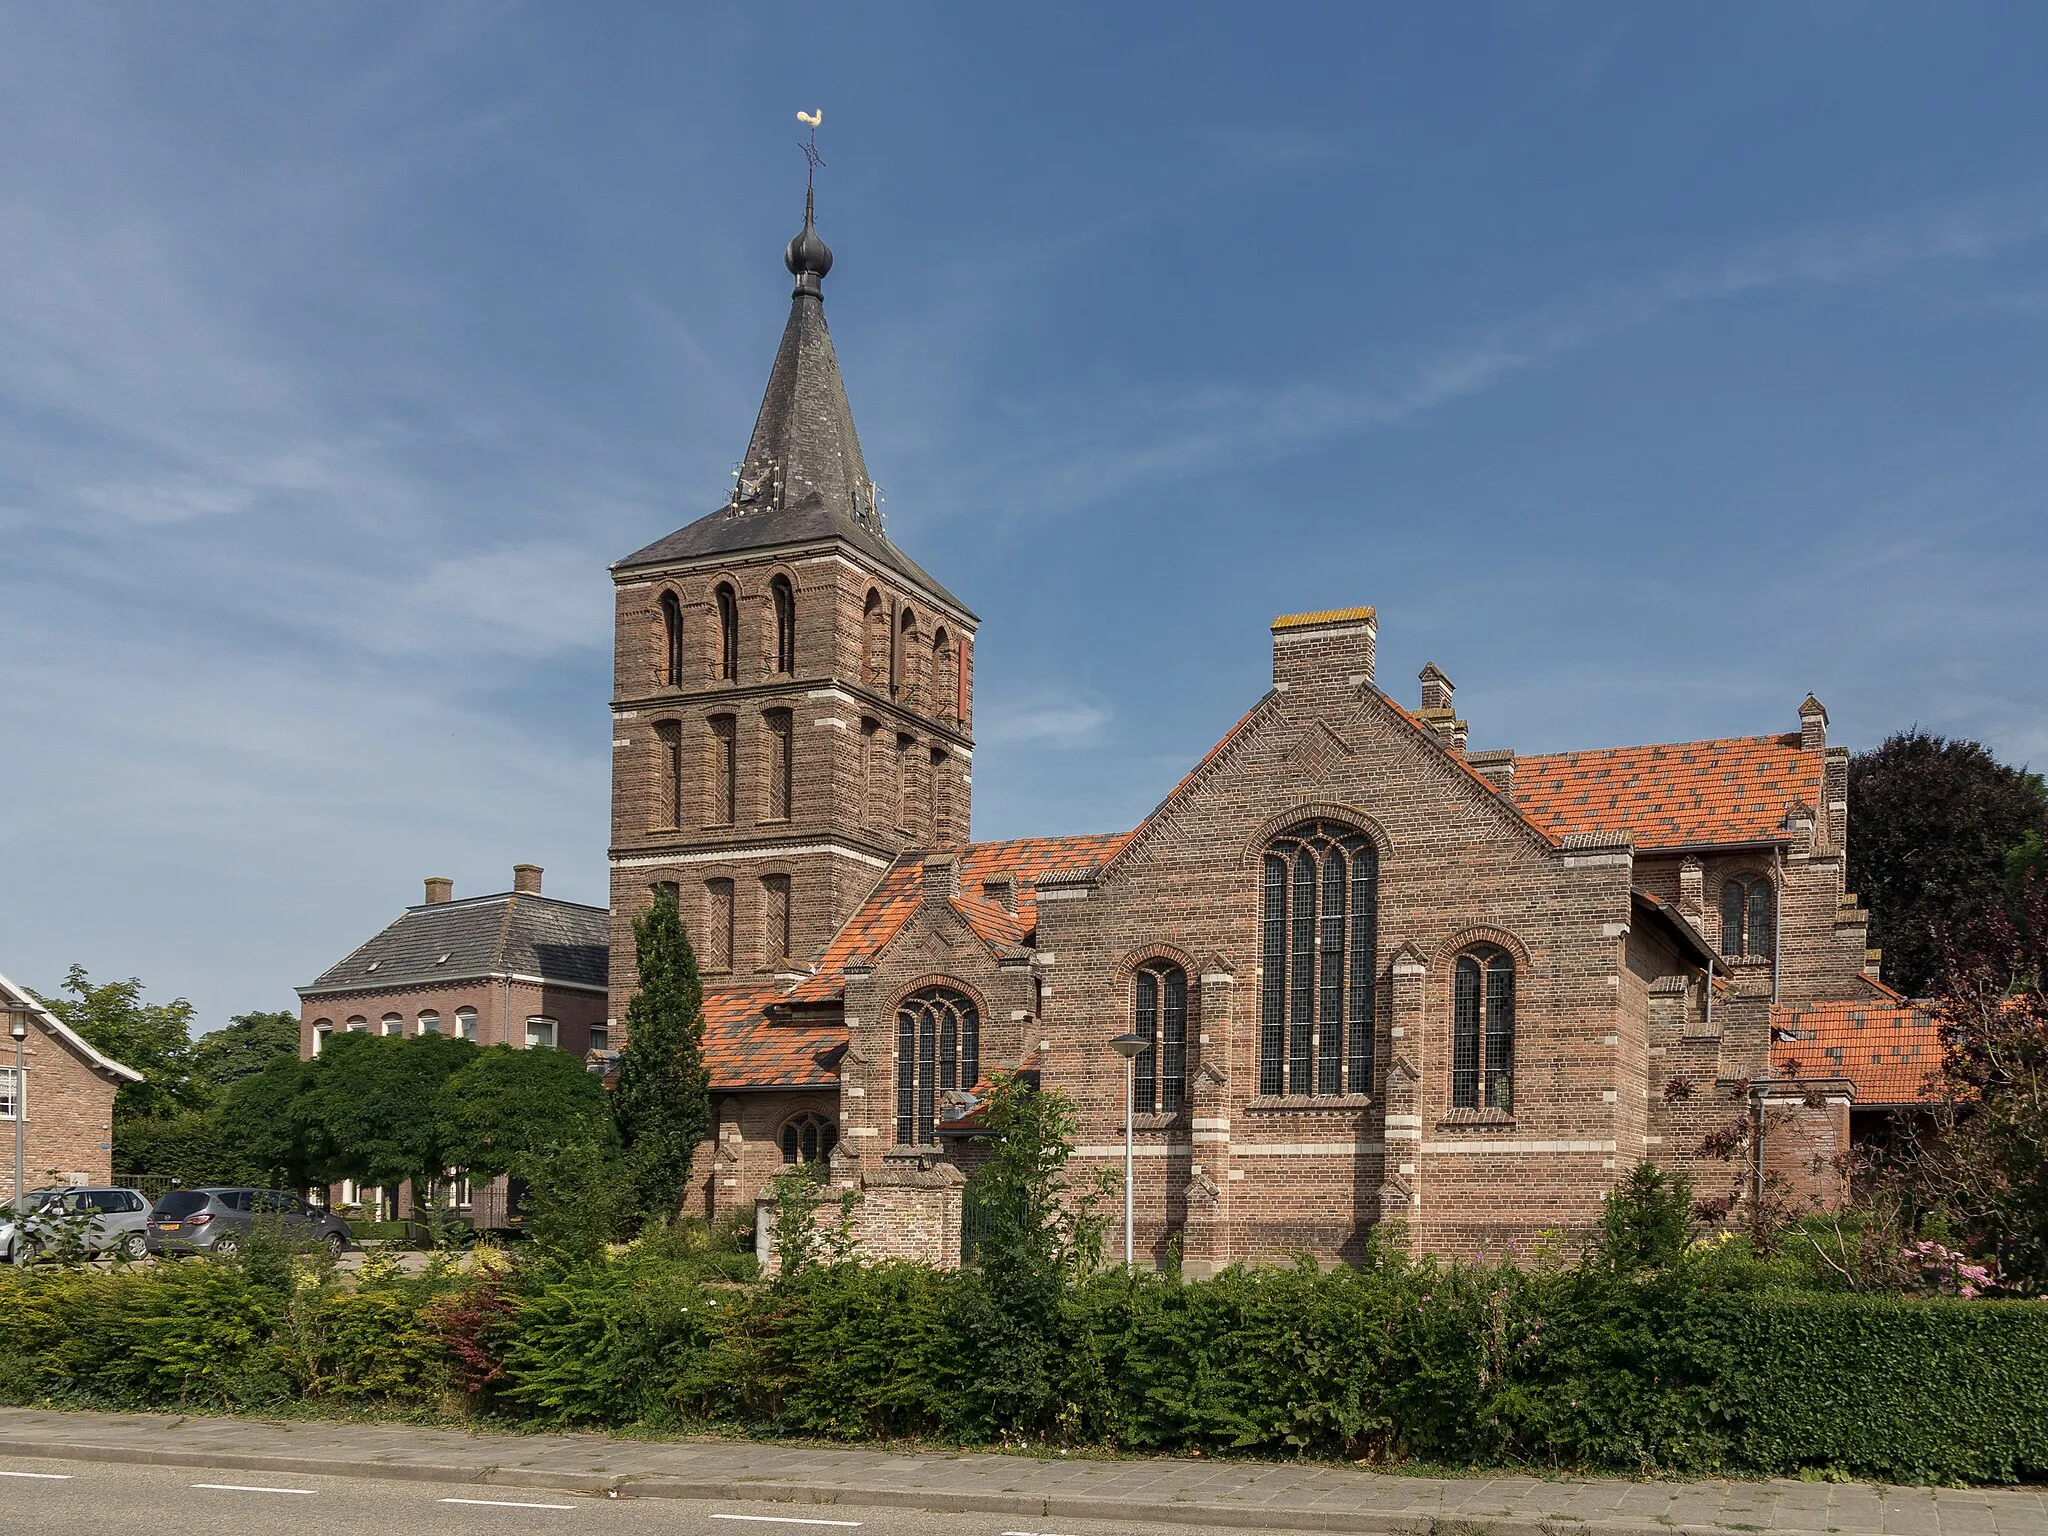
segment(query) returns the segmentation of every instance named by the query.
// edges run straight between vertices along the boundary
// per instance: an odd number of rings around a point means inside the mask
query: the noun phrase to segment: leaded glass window
[[[1377,852],[1369,837],[1337,823],[1317,820],[1296,827],[1275,840],[1264,859],[1259,1065],[1259,1091],[1263,1094],[1318,1095],[1369,1094],[1373,1088],[1377,963]]]
[[[1514,962],[1503,950],[1487,947],[1460,956],[1454,966],[1452,1024],[1452,1108],[1485,1107],[1512,1112],[1515,990]]]
[[[931,987],[907,996],[898,1007],[896,1141],[900,1144],[933,1144],[941,1093],[972,1089],[979,1080],[979,1013],[970,999],[947,987]]]
[[[804,1112],[792,1118],[782,1129],[780,1139],[783,1161],[786,1165],[806,1165],[821,1162],[830,1157],[837,1141],[837,1126],[822,1115],[814,1112]]]
[[[1185,973],[1180,967],[1162,962],[1142,967],[1134,976],[1134,1032],[1153,1042],[1134,1059],[1134,1109],[1139,1114],[1178,1114],[1186,1102],[1186,1057],[1187,985]]]
[[[1775,939],[1775,889],[1768,877],[1746,876],[1729,880],[1722,889],[1722,953],[1732,957],[1748,955],[1774,957]]]

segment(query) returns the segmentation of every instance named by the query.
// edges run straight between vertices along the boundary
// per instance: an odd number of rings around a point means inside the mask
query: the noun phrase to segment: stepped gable
[[[382,988],[468,976],[510,974],[599,988],[608,985],[609,912],[522,891],[414,906],[300,992],[305,995],[345,989]]]
[[[1797,733],[1517,757],[1512,798],[1517,811],[1554,838],[1592,831],[1630,831],[1639,851],[1782,841],[1786,808],[1794,802],[1816,807],[1824,802],[1824,755],[1803,747]]]
[[[1846,1077],[1855,1084],[1857,1108],[1924,1103],[1938,1099],[1943,1047],[1940,1026],[1929,1009],[1855,1001],[1830,1001],[1799,1007],[1773,1007],[1773,1075],[1782,1078]]]

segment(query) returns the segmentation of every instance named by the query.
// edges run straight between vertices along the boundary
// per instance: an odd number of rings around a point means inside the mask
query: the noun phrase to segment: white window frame
[[[324,1026],[315,1026],[312,1032],[311,1056],[318,1057],[321,1053],[328,1039],[334,1032],[334,1027],[329,1024]]]
[[[351,1016],[344,1025],[344,1032],[355,1032],[368,1033],[370,1029],[369,1021],[364,1016]]]
[[[611,1029],[609,1023],[590,1026],[590,1050],[609,1051]]]
[[[531,1016],[526,1020],[525,1043],[527,1048],[557,1048],[560,1038],[560,1024],[556,1019],[546,1016]]]
[[[0,1120],[11,1124],[18,1119],[25,1119],[26,1080],[29,1070],[23,1067],[18,1087],[16,1083],[16,1069],[11,1063],[0,1067],[0,1080],[4,1080],[5,1086],[0,1092],[0,1102],[5,1104],[4,1112],[0,1112]]]
[[[416,1026],[416,1033],[420,1035],[441,1033],[441,1016],[437,1010],[423,1010],[417,1015]]]
[[[473,1008],[462,1007],[455,1010],[455,1037],[473,1041],[477,1040],[479,1032],[478,1011]]]
[[[381,1017],[379,1029],[381,1035],[387,1037],[404,1037],[404,1020],[401,1014],[391,1013]]]

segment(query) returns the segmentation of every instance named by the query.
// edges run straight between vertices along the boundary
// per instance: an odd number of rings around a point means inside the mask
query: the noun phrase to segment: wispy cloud
[[[1090,747],[1103,740],[1114,715],[1110,707],[1100,700],[1057,691],[1040,691],[1012,697],[997,696],[981,705],[976,722],[977,738],[983,745],[1010,747],[1026,746],[1058,750],[1072,750]]]

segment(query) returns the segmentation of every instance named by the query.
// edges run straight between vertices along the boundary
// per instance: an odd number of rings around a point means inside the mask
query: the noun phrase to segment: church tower
[[[784,254],[796,288],[750,441],[724,505],[613,565],[616,599],[611,884],[614,1013],[635,988],[631,923],[661,885],[673,886],[709,985],[763,980],[813,961],[901,851],[960,844],[969,833],[973,613],[887,538],[823,312],[822,281],[833,265],[807,193],[804,225]]]

